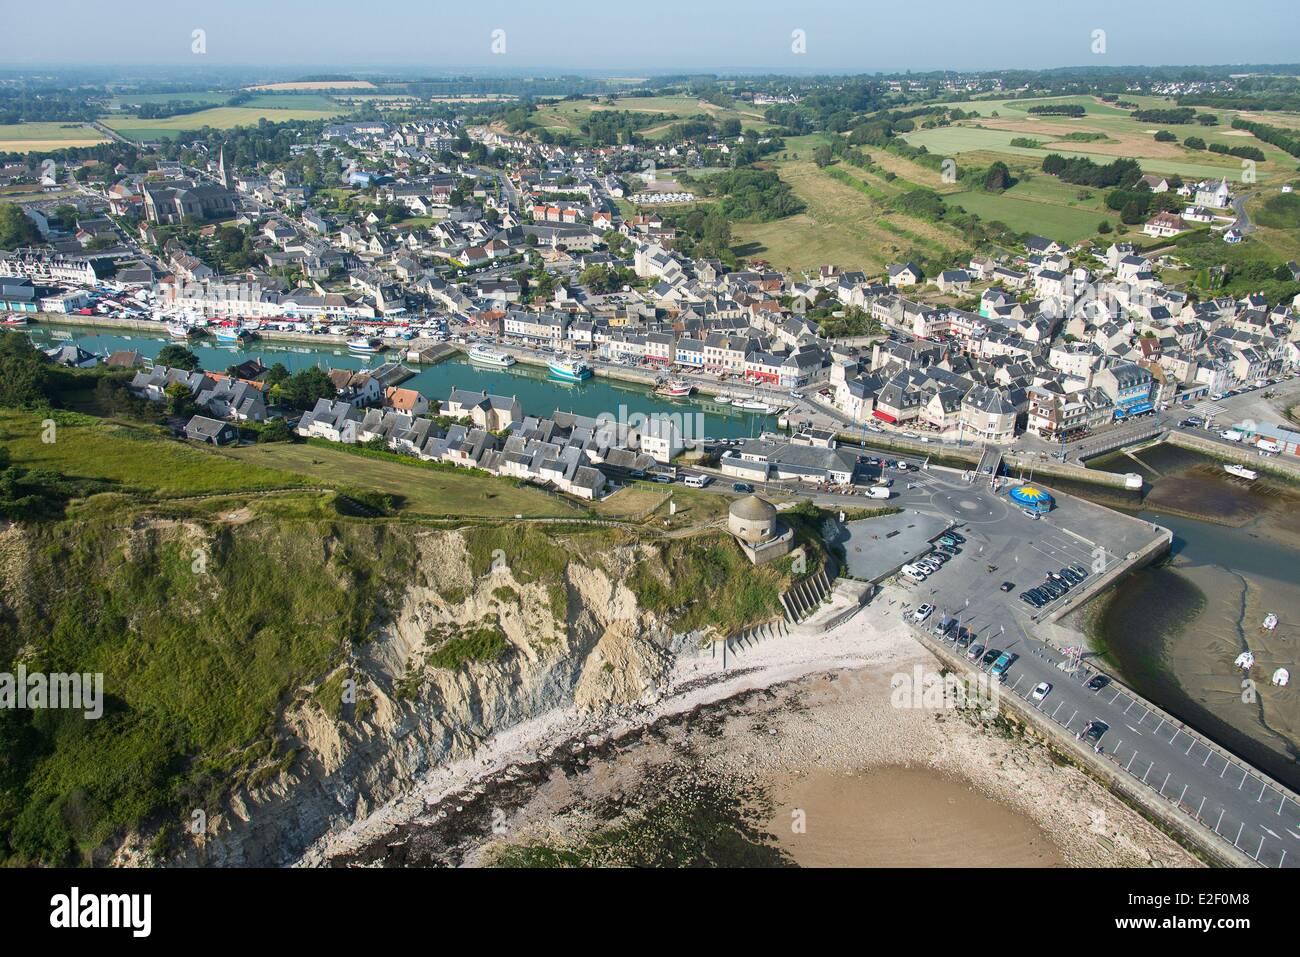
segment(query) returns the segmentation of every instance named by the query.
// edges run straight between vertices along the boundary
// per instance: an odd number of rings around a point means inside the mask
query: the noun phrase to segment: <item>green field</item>
[[[224,104],[234,93],[229,91],[207,90],[202,91],[132,94],[128,94],[116,97],[115,102],[125,105],[166,104],[177,102],[190,102],[214,105]]]
[[[71,478],[104,482],[124,491],[166,495],[195,495],[308,485],[300,475],[240,462],[216,455],[202,447],[188,445],[144,428],[137,428],[77,414],[55,413],[54,441],[44,442],[43,423],[48,413],[0,411],[0,435],[14,462],[28,468],[48,468]]]
[[[826,138],[822,135],[787,138],[787,152],[778,153],[770,164],[807,208],[803,213],[766,223],[733,223],[732,232],[738,253],[748,257],[765,259],[778,268],[805,269],[832,263],[845,268],[880,273],[886,264],[902,258],[960,250],[968,244],[964,236],[953,228],[912,219],[889,208],[888,201],[907,186],[845,164],[819,169],[812,159],[813,150]],[[912,171],[920,179],[919,166]]]
[[[143,119],[132,117],[104,117],[104,124],[129,139],[144,141],[171,138],[183,132],[192,131],[207,127],[218,129],[228,129],[238,126],[253,126],[263,119],[274,122],[326,120],[345,112],[338,108],[327,109],[289,109],[262,107],[217,107],[188,114],[160,119]]]
[[[1049,203],[1019,195],[1014,187],[1001,194],[974,191],[949,194],[944,198],[948,203],[959,206],[987,221],[999,221],[1016,231],[1037,233],[1065,243],[1074,243],[1094,235],[1101,220],[1106,218],[1115,227],[1119,221],[1112,212],[1108,215],[1082,204],[1077,207]]]
[[[37,122],[33,123],[0,124],[0,152],[43,152],[60,149],[91,146],[108,141],[107,137],[85,124],[57,122]]]
[[[733,118],[739,119],[743,128],[759,128],[767,125],[761,114],[750,109],[729,109],[689,96],[658,96],[654,97],[618,97],[612,104],[602,100],[558,100],[543,104],[533,116],[533,120],[548,130],[575,133],[579,132],[582,119],[591,112],[605,110],[625,110],[633,112],[661,113],[673,118],[665,122],[640,131],[642,135],[652,139],[667,132],[675,121],[704,114],[718,120]]]
[[[929,152],[944,156],[956,156],[975,151],[996,153],[1039,160],[1051,153],[1072,157],[1084,157],[1100,164],[1107,164],[1116,159],[1117,155],[1065,148],[1032,148],[1010,146],[1011,139],[1030,134],[970,126],[951,126],[907,133],[904,138],[913,146],[924,146]],[[1188,162],[1134,155],[1144,170],[1149,172],[1179,175],[1194,179],[1229,177],[1241,171],[1241,161],[1229,156],[1220,163],[1214,153],[1191,153],[1206,158],[1205,162]],[[1256,172],[1260,181],[1266,180],[1270,175],[1267,164],[1261,164]],[[1251,138],[1248,142],[1253,146],[1256,142]]]
[[[515,484],[507,480],[486,477],[465,471],[436,470],[384,459],[361,456],[349,452],[308,444],[270,443],[223,450],[221,457],[244,468],[255,465],[267,470],[290,472],[323,484],[361,486],[402,497],[402,514],[503,518],[520,514],[531,517],[584,517],[584,511],[574,503],[531,486]]]

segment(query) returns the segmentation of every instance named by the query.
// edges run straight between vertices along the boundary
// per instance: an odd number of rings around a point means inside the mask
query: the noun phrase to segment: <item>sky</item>
[[[1202,65],[1284,63],[1299,59],[1294,41],[1300,34],[1300,0],[1144,0],[983,0],[745,0],[548,0],[223,0],[41,0],[37,3],[0,2],[0,64],[13,68],[76,64],[138,66],[191,64],[201,69],[246,66],[328,73],[373,70],[515,74],[521,72],[598,72],[630,76],[672,71],[821,73],[951,69],[966,70],[1101,65]],[[1096,52],[1098,31],[1104,31],[1104,51]]]

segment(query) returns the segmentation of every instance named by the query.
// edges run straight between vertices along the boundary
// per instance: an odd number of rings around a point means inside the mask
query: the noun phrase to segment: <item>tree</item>
[[[196,406],[190,389],[181,382],[174,382],[166,387],[165,392],[170,412],[176,416],[187,419],[195,413]]]
[[[1009,169],[1003,161],[995,161],[989,168],[985,177],[983,187],[988,192],[1001,192],[1013,184]]]
[[[318,368],[310,367],[293,374],[281,384],[279,393],[281,402],[299,410],[308,410],[314,407],[319,399],[324,398],[332,400],[336,397],[336,391],[327,374]]]
[[[818,167],[824,167],[828,166],[832,163],[833,159],[832,153],[829,145],[825,144],[821,144],[815,148],[813,155],[814,161]]]
[[[292,438],[292,433],[284,419],[272,419],[266,423],[258,433],[257,438],[257,443],[267,443],[288,441]]]
[[[16,205],[4,202],[0,207],[0,248],[11,250],[20,247],[33,245],[41,241],[41,235],[34,222]]]
[[[1102,220],[1097,227],[1098,234],[1109,234],[1112,230],[1112,226],[1108,220]]]
[[[172,368],[177,368],[189,371],[197,371],[200,366],[200,361],[197,355],[184,346],[172,343],[162,347],[155,359],[156,364]]]

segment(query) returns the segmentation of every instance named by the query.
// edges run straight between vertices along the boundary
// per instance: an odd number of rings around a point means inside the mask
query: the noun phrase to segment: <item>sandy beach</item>
[[[568,712],[514,730],[507,739],[487,742],[471,766],[435,769],[421,789],[313,848],[301,864],[345,866],[465,866],[532,863],[809,866],[1196,866],[1197,860],[1086,776],[1000,714],[896,706],[889,693],[895,676],[939,667],[899,620],[899,598],[886,591],[851,620],[823,634],[777,636],[731,658],[727,672],[710,649],[682,655],[670,684],[656,701],[625,715],[599,720]]]

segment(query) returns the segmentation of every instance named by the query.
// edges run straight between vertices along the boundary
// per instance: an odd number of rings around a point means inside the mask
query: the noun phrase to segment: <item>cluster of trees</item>
[[[608,293],[620,290],[623,286],[636,284],[637,278],[633,269],[625,267],[610,267],[600,264],[593,264],[583,269],[579,276],[579,283],[596,293]]]
[[[88,89],[59,84],[18,80],[15,85],[6,84],[0,88],[0,124],[63,121],[88,122],[96,120],[107,106],[107,94],[101,89]]]
[[[1080,117],[1086,115],[1086,109],[1083,105],[1073,104],[1046,104],[1042,105],[1029,107],[1028,112],[1032,114],[1049,115],[1060,115],[1074,117]]]
[[[32,220],[24,214],[19,206],[9,203],[0,203],[0,249],[10,250],[39,243],[41,239],[39,231]]]
[[[1209,143],[1208,151],[1219,154],[1232,156],[1245,159],[1249,159],[1258,162],[1266,161],[1265,153],[1257,147],[1243,145],[1230,147],[1221,143]]]
[[[1103,188],[1132,186],[1142,175],[1140,166],[1136,160],[1125,158],[1116,160],[1109,164],[1101,165],[1082,157],[1067,158],[1053,152],[1043,159],[1042,170],[1072,184]]]
[[[745,167],[702,178],[698,181],[709,195],[720,197],[718,206],[727,219],[764,222],[789,216],[802,211],[805,207],[776,172]]]
[[[1154,135],[1154,140],[1158,142],[1175,142],[1177,139],[1176,135],[1166,130],[1159,130]]]
[[[729,267],[735,266],[736,258],[731,246],[732,239],[729,220],[724,212],[716,205],[708,205],[669,215],[666,220],[679,232],[673,243],[676,251],[686,257],[700,257],[720,260]]]
[[[1173,108],[1153,108],[1136,110],[1131,114],[1131,118],[1139,122],[1175,125],[1180,125],[1191,123],[1196,117],[1196,111],[1188,107],[1177,107]]]
[[[1256,138],[1279,148],[1293,156],[1300,157],[1300,132],[1267,124],[1237,118],[1231,123],[1234,129],[1242,130],[1252,133]]]
[[[600,146],[630,144],[637,141],[637,131],[665,121],[670,118],[666,114],[624,110],[593,110],[582,119],[580,128],[592,146]]]

